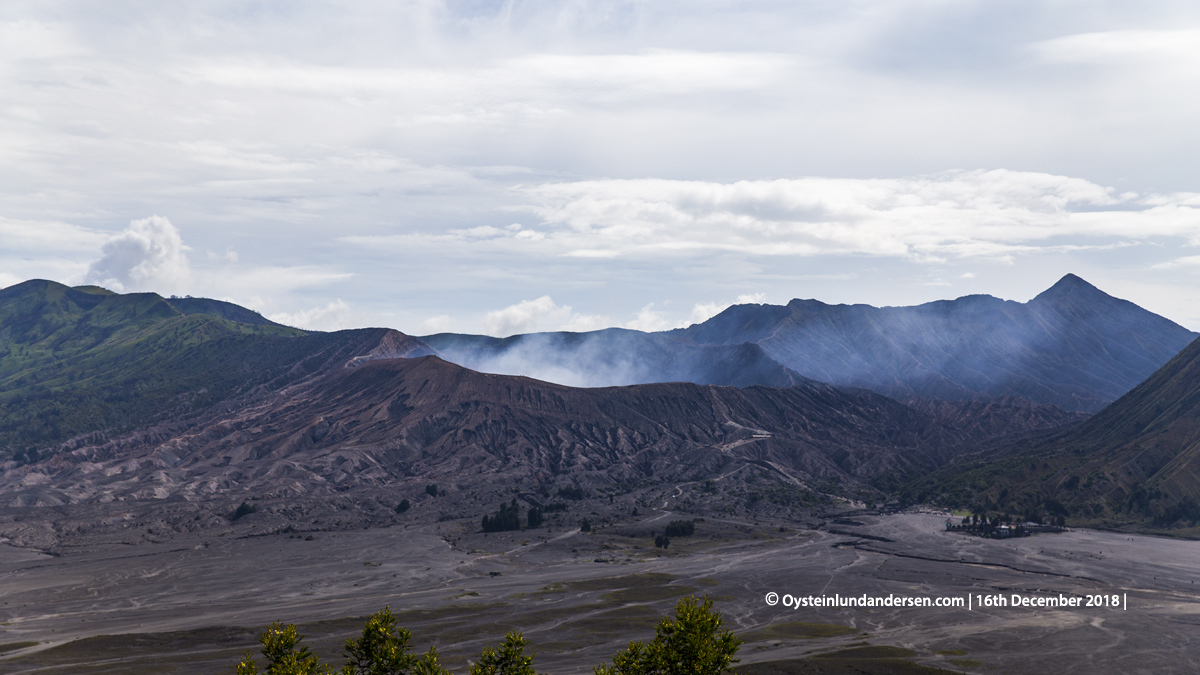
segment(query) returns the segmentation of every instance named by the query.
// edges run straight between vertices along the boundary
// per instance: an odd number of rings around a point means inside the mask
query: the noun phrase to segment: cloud
[[[419,325],[419,330],[421,335],[428,335],[452,331],[456,322],[449,315],[443,314],[424,319]]]
[[[535,120],[563,115],[568,109],[641,99],[756,90],[781,82],[795,63],[793,55],[744,51],[727,52],[687,50],[644,49],[625,53],[529,53],[508,58],[498,58],[476,65],[331,66],[275,59],[212,62],[177,73],[182,82],[248,90],[300,94],[327,99],[398,97],[407,103],[405,113],[396,118],[397,125],[442,124],[493,124],[517,118]]]
[[[107,238],[105,233],[63,222],[9,219],[0,217],[0,239],[3,243],[1,255],[19,253],[24,255],[45,256],[60,255],[93,254]]]
[[[667,318],[664,312],[654,310],[655,303],[649,303],[641,308],[634,319],[624,324],[624,328],[648,332],[652,332],[672,329],[680,326],[677,322],[673,322]]]
[[[350,307],[340,298],[321,307],[317,307],[293,313],[284,312],[272,314],[267,317],[272,321],[301,329],[330,331],[339,330],[348,326],[350,322],[351,314]]]
[[[1173,70],[1186,72],[1188,68],[1179,68],[1186,63],[1192,65],[1200,64],[1200,30],[1185,29],[1181,30],[1121,30],[1075,34],[1038,42],[1031,46],[1033,52],[1047,61],[1062,63],[1086,63],[1129,66],[1131,60],[1137,59],[1170,62]]]
[[[97,284],[117,292],[152,291],[167,293],[189,290],[192,278],[180,231],[166,218],[155,215],[148,218],[132,221],[127,229],[109,238],[102,246],[102,257],[91,264],[86,275],[87,282]]]
[[[702,323],[718,314],[734,304],[762,304],[766,302],[766,293],[761,293],[739,295],[734,303],[722,302],[696,303],[690,315],[688,325]]]
[[[1152,265],[1150,269],[1166,270],[1184,267],[1189,268],[1200,267],[1200,255],[1196,256],[1188,256],[1177,258],[1173,260],[1163,262]]]
[[[108,236],[133,218],[163,212],[185,229],[193,294],[262,298],[264,312],[292,312],[342,297],[362,321],[412,324],[449,311],[475,330],[486,312],[525,298],[556,295],[585,312],[542,328],[625,323],[650,301],[673,322],[745,288],[765,290],[777,301],[801,293],[838,301],[918,302],[935,296],[898,279],[927,279],[930,263],[968,260],[943,276],[1007,261],[1015,272],[982,291],[1025,298],[1033,277],[1020,266],[1035,256],[1059,274],[1115,240],[1169,247],[1196,240],[1196,169],[1200,11],[1187,3],[1043,8],[1024,3],[957,3],[899,0],[865,10],[853,3],[659,3],[585,0],[567,3],[307,3],[302,11],[228,12],[221,3],[158,3],[135,13],[96,13],[85,3],[28,3],[0,18],[0,217],[61,225],[11,239],[0,221],[0,272],[82,282]],[[1151,260],[1143,248],[1091,259],[1094,269],[1140,269],[1178,253]],[[1044,173],[938,171],[1019,166]],[[1190,298],[1191,275],[1180,266],[1176,295]],[[239,261],[209,260],[233,244]],[[841,272],[853,283],[820,283]],[[407,290],[400,303],[386,288]]]
[[[599,330],[612,326],[613,324],[609,317],[602,315],[590,315],[574,314],[568,322],[561,326],[560,330],[572,332],[585,332]]]
[[[650,179],[586,181],[546,184],[523,189],[530,201],[527,208],[541,217],[549,240],[566,256],[685,256],[720,250],[762,256],[858,255],[901,258],[922,263],[977,257],[1002,261],[1015,255],[1057,250],[1083,250],[1097,244],[1067,243],[1064,238],[1099,237],[1138,240],[1154,236],[1184,236],[1191,244],[1200,244],[1200,210],[1191,194],[1141,196],[1116,191],[1082,179],[1039,173],[980,169],[907,179],[846,179],[810,178],[723,183]]]
[[[496,311],[488,312],[484,317],[482,327],[486,334],[498,337],[506,337],[514,334],[536,332],[543,322],[563,323],[570,320],[571,310],[569,306],[557,306],[549,295],[532,300],[525,300]]]

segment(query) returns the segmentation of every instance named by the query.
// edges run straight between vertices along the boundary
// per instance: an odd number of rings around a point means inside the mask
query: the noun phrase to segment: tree
[[[372,615],[365,626],[360,638],[348,640],[345,645],[344,655],[347,659],[347,665],[339,672],[343,675],[407,675],[417,662],[418,658],[408,653],[408,643],[411,638],[411,632],[405,628],[397,628],[397,620],[388,607]]]
[[[580,532],[592,532],[592,526],[589,520],[585,518],[580,523]]]
[[[437,497],[439,493],[438,486],[435,484],[427,484],[426,489],[426,493],[433,497]]]
[[[523,654],[524,647],[529,644],[529,640],[524,638],[522,634],[512,630],[506,635],[504,643],[497,649],[489,646],[484,649],[479,661],[470,668],[469,675],[537,675],[531,665],[534,656],[527,656]]]
[[[543,515],[541,509],[537,507],[531,507],[527,514],[527,521],[530,528],[540,527],[543,522]]]
[[[695,530],[694,521],[672,521],[665,527],[665,536],[670,537],[681,537],[692,536]]]
[[[692,595],[678,601],[675,619],[665,618],[659,623],[654,640],[647,644],[636,641],[631,643],[627,649],[614,655],[611,667],[603,663],[594,669],[595,675],[718,675],[737,662],[733,657],[741,643],[728,629],[721,631],[722,619],[719,613],[712,610],[712,600],[705,597],[702,602]]]
[[[495,514],[491,516],[484,516],[482,520],[482,528],[484,532],[490,532],[519,530],[521,526],[520,522],[519,507],[515,498],[508,504],[502,504]]]
[[[404,499],[396,506],[395,511],[397,513],[403,513],[407,511],[410,507],[410,503],[408,499]]]
[[[311,654],[307,647],[296,647],[303,637],[298,635],[296,627],[290,624],[282,625],[274,621],[269,628],[259,638],[263,646],[262,653],[269,660],[264,675],[310,675],[331,674],[329,667],[320,665],[316,656]],[[258,667],[248,650],[236,670],[236,675],[259,675]]]
[[[449,671],[440,665],[439,659],[436,647],[431,646],[428,652],[419,660],[413,665],[412,675],[450,675]]]

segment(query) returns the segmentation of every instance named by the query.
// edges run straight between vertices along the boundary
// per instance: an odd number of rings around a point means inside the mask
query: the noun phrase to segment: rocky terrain
[[[136,540],[203,528],[229,526],[229,515],[244,501],[252,501],[262,513],[255,521],[304,530],[396,521],[399,502],[436,502],[436,518],[479,519],[516,494],[527,507],[569,502],[558,491],[576,488],[604,514],[630,512],[648,500],[646,493],[685,483],[695,486],[695,507],[725,513],[797,513],[838,500],[883,503],[889,483],[935,469],[964,448],[1003,435],[1053,429],[1076,418],[1053,407],[996,403],[948,404],[932,415],[864,390],[847,391],[813,383],[785,388],[704,386],[683,383],[590,389],[570,388],[529,379],[477,373],[430,356],[407,359],[356,360],[257,398],[219,405],[204,414],[162,423],[117,436],[75,439],[39,462],[8,465],[0,481],[6,512],[0,510],[0,535],[22,544],[52,546],[75,541],[126,540],[132,518]],[[978,417],[947,412],[956,405],[981,405],[1009,421],[994,428],[977,423]],[[439,485],[436,499],[424,492],[431,482]]]

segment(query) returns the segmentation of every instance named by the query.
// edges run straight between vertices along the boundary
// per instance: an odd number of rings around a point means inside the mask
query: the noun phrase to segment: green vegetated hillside
[[[1072,522],[1114,527],[1135,526],[1169,529],[1188,535],[1200,535],[1200,398],[1200,341],[1194,342],[1138,386],[1085,423],[1041,441],[1001,448],[987,456],[956,462],[909,488],[910,499],[929,499],[982,511],[1068,516]]]
[[[32,280],[0,290],[0,458],[28,462],[44,457],[50,447],[83,433],[123,431],[157,421],[186,415],[264,386],[272,389],[316,371],[336,356],[350,358],[379,343],[383,329],[329,333],[311,333],[275,324],[248,310],[229,303],[202,299],[166,299],[154,293],[118,294],[96,287],[72,288],[52,281]]]

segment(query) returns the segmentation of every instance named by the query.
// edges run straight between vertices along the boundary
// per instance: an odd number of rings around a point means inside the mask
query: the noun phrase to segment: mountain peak
[[[1071,297],[1111,298],[1109,295],[1075,274],[1068,273],[1052,286],[1035,297],[1031,302],[1056,300]]]

